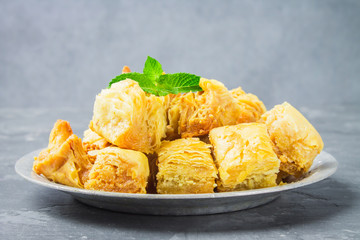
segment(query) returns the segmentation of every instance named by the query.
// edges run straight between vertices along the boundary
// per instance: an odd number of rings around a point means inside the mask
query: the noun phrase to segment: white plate
[[[38,150],[25,155],[16,162],[15,169],[17,173],[28,181],[50,188],[62,191],[71,195],[79,201],[92,206],[115,211],[141,214],[162,215],[198,215],[237,211],[254,207],[270,202],[279,196],[282,192],[318,182],[332,175],[336,171],[338,163],[334,157],[328,153],[324,151],[316,157],[307,177],[297,182],[275,187],[251,190],[221,193],[203,194],[180,194],[182,195],[170,194],[163,195],[157,194],[141,194],[119,193],[95,191],[76,188],[63,185],[52,182],[41,176],[36,174],[32,169],[34,156],[37,156],[40,150]]]

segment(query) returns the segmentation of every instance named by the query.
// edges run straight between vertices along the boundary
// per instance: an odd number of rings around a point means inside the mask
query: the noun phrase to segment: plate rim
[[[30,162],[30,159],[34,159],[42,149],[38,149],[24,155],[15,162],[15,169],[16,173],[28,181],[48,188],[58,190],[70,194],[79,194],[91,196],[114,198],[140,199],[165,200],[191,200],[217,198],[225,198],[249,196],[264,194],[278,193],[313,184],[321,181],[333,175],[337,171],[338,163],[334,156],[324,150],[316,157],[310,171],[316,167],[320,167],[326,164],[330,164],[331,167],[326,174],[314,179],[313,181],[305,181],[309,178],[305,178],[297,182],[273,187],[239,191],[214,193],[184,194],[143,194],[129,193],[109,192],[77,188],[68,186],[53,182],[40,175],[36,174],[31,167],[31,171],[27,173],[28,169],[23,169],[19,166],[25,162]],[[322,155],[327,155],[328,161],[322,164],[315,161]]]

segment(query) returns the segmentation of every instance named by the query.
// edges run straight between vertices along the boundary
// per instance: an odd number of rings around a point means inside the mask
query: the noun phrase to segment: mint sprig
[[[148,57],[145,63],[144,69],[142,74],[137,72],[125,73],[115,77],[109,84],[108,88],[110,88],[112,84],[126,79],[131,79],[139,83],[140,87],[146,92],[153,94],[157,96],[164,96],[168,94],[175,94],[179,93],[202,91],[202,89],[199,85],[200,77],[196,75],[187,73],[163,74],[162,66],[155,58]]]

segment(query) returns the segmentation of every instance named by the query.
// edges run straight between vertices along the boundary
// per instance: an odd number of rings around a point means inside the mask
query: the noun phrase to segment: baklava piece
[[[63,120],[58,120],[55,124],[50,135],[48,148],[40,152],[39,156],[34,159],[33,170],[38,174],[42,174],[47,178],[55,182],[74,187],[83,188],[83,184],[87,181],[88,175],[92,165],[82,145],[81,139],[74,134],[73,133],[69,123]]]
[[[287,102],[276,106],[264,114],[262,116],[260,121],[266,124],[270,137],[273,142],[274,150],[281,162],[280,167],[280,174],[282,178],[284,178],[290,175],[295,176],[297,179],[307,172],[311,166],[315,158],[322,150],[324,145],[320,135],[316,130],[306,119],[303,115]]]
[[[248,123],[255,122],[260,119],[261,115],[266,112],[266,108],[262,101],[260,101],[256,95],[249,93],[245,93],[242,89],[241,87],[229,91],[234,98],[235,98],[236,102],[240,107],[241,108],[240,115],[237,116],[238,120],[238,122],[243,123]]]
[[[85,189],[113,192],[132,193],[146,193],[146,188],[149,175],[149,166],[147,157],[143,153],[133,150],[121,149],[117,147],[108,147],[101,150],[92,151],[93,154],[96,154],[96,160],[90,172],[88,181],[85,184]]]
[[[159,97],[151,95],[147,95],[140,87],[138,83],[132,80],[128,79],[111,85],[111,89],[105,89],[95,98],[93,118],[89,125],[90,129],[107,140],[109,142],[121,148],[136,150],[146,153],[151,153],[159,147],[161,143],[161,139],[165,136],[167,122],[166,111],[166,97]]]
[[[217,190],[220,192],[243,190],[275,186],[277,175],[279,168],[280,162],[273,150],[270,138],[267,132],[266,125],[257,123],[244,123],[232,126],[227,126],[216,128],[210,131],[209,137],[214,149],[215,160],[219,173],[219,177]]]
[[[186,139],[180,139],[172,141],[163,141],[161,146],[157,153],[158,157],[157,189],[157,192],[161,194],[185,194],[208,193],[213,193],[216,185],[215,180],[217,177],[217,170],[211,155],[210,146],[196,138],[190,138]]]
[[[179,94],[171,100],[168,112],[169,125],[167,130],[167,134],[170,139],[178,137],[186,138],[196,136],[202,136],[208,134],[210,130],[217,127],[236,124],[246,122],[255,122],[265,110],[265,106],[255,95],[247,94],[240,88],[230,91],[219,81],[201,78],[199,84],[203,91],[193,93]]]

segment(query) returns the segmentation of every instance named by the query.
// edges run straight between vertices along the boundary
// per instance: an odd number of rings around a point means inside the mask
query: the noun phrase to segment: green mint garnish
[[[154,58],[148,57],[145,63],[144,69],[142,74],[134,72],[129,73],[125,73],[115,77],[109,84],[108,88],[110,88],[112,84],[126,79],[130,79],[135,81],[139,83],[140,87],[146,92],[153,94],[157,96],[164,96],[171,93],[175,94],[193,91],[194,92],[199,91],[203,91],[199,85],[200,77],[193,74],[186,73],[164,74],[162,68],[161,64]]]

